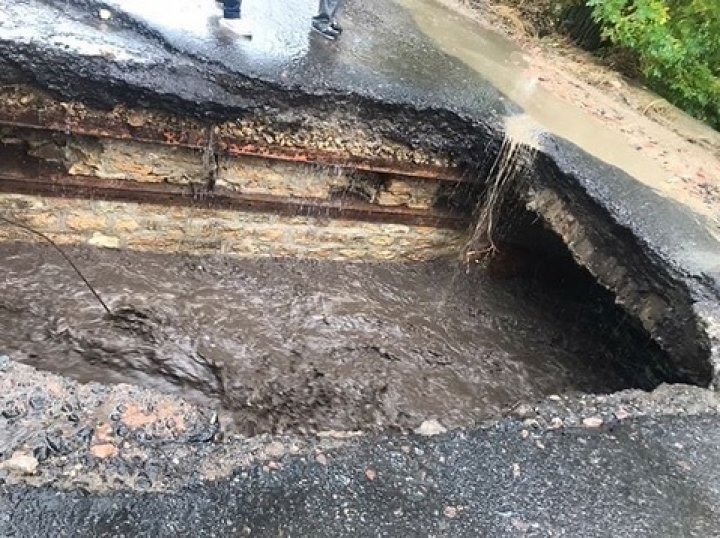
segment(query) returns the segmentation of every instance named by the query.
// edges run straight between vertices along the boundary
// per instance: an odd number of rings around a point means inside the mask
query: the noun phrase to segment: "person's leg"
[[[252,32],[251,25],[247,19],[241,18],[241,0],[225,0],[223,16],[219,23],[221,27],[238,36],[245,37],[252,37]]]
[[[329,10],[327,5],[329,0],[319,0],[318,14],[312,20],[321,23],[329,23],[330,19]]]
[[[241,18],[241,0],[224,0],[224,10],[223,17],[226,19],[237,19]]]
[[[335,22],[335,17],[339,9],[342,0],[319,0],[318,14],[312,20],[312,25],[313,29],[327,39],[334,40],[339,36],[342,30]]]
[[[330,6],[330,27],[338,33],[338,35],[342,33],[342,28],[339,23],[337,19],[340,10],[345,0],[328,0],[329,3],[333,5]]]
[[[328,13],[329,17],[331,23],[336,22],[337,16],[341,7],[343,3],[343,0],[325,0],[327,4]]]

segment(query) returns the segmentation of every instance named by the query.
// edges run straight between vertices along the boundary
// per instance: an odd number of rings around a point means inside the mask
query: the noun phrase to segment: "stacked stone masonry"
[[[87,244],[108,248],[125,248],[142,251],[175,252],[193,254],[226,254],[237,257],[285,257],[294,256],[327,260],[362,261],[416,261],[459,255],[465,240],[464,233],[453,230],[393,224],[380,224],[308,217],[288,217],[260,213],[189,208],[175,208],[157,205],[54,198],[6,194],[0,196],[0,212],[44,234],[60,245]],[[0,224],[0,241],[41,241],[43,240],[11,225]]]

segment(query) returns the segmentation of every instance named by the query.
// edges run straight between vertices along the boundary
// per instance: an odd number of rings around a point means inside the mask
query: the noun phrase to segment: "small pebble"
[[[627,419],[630,415],[625,409],[621,408],[614,413],[614,414],[617,419],[621,421]]]
[[[375,480],[377,476],[377,472],[373,469],[372,468],[368,468],[365,472],[366,477],[369,481],[373,481]]]
[[[452,519],[452,518],[456,518],[458,514],[458,510],[456,507],[452,506],[446,506],[443,512],[445,516],[446,517]]]
[[[431,419],[423,422],[415,431],[416,434],[424,436],[435,436],[444,433],[448,430],[435,419]]]
[[[35,410],[42,410],[45,406],[47,401],[46,398],[40,395],[33,395],[29,400],[29,405]]]
[[[90,451],[93,456],[100,459],[104,459],[117,456],[119,450],[113,444],[108,443],[104,444],[99,444],[92,447]]]
[[[535,410],[531,406],[524,403],[517,406],[512,412],[514,416],[520,419],[528,419],[535,416],[536,414]]]
[[[141,489],[147,489],[151,487],[152,483],[149,478],[145,473],[140,473],[135,480],[135,486]]]
[[[551,421],[550,424],[550,428],[554,429],[558,429],[563,427],[564,423],[563,420],[558,417],[554,417]]]
[[[2,463],[2,468],[28,475],[32,475],[36,473],[39,465],[38,459],[31,455],[21,452],[15,452],[10,459]]]
[[[50,449],[46,445],[42,445],[37,447],[33,451],[33,456],[40,462],[44,461],[49,458],[50,453]]]
[[[265,447],[264,452],[268,457],[273,458],[278,458],[282,457],[285,453],[285,448],[283,444],[277,441],[273,441]]]
[[[315,459],[319,464],[324,466],[328,465],[328,460],[326,456],[321,453],[316,455]]]
[[[528,428],[539,429],[540,426],[538,421],[535,419],[527,419],[523,421],[524,426]]]
[[[602,426],[603,422],[602,418],[598,416],[592,416],[594,417],[590,417],[584,418],[582,422],[585,427],[592,428],[597,428],[601,426]]]

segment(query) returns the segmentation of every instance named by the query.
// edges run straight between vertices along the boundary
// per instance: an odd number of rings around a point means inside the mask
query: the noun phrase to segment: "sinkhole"
[[[571,252],[557,222],[575,224],[578,216],[538,211],[531,177],[556,173],[531,147],[498,138],[483,145],[492,156],[481,163],[453,165],[409,152],[406,163],[355,158],[244,145],[177,144],[144,131],[142,140],[113,133],[112,115],[97,132],[90,122],[71,133],[25,123],[0,130],[0,352],[29,365],[85,382],[128,383],[175,394],[221,410],[228,429],[247,435],[320,432],[325,430],[408,431],[433,418],[448,428],[466,427],[502,414],[518,404],[557,394],[606,393],[631,388],[652,389],[665,381],[707,384],[706,372],[682,368],[648,330],[648,320],[619,305],[616,295],[597,282],[604,251],[621,258],[633,248],[620,240],[615,253],[611,234],[600,236],[605,221],[602,213],[586,211],[600,240],[593,245],[593,273],[577,263],[578,248]],[[569,196],[565,204],[576,209],[585,203]],[[111,311],[103,310],[83,278]]]
[[[243,433],[306,433],[325,430],[411,429],[434,417],[447,427],[462,427],[498,415],[519,402],[534,401],[552,394],[605,393],[628,388],[650,389],[662,382],[679,380],[662,351],[589,274],[574,263],[561,242],[526,215],[522,236],[533,237],[533,248],[505,243],[488,263],[468,265],[452,258],[415,262],[346,262],[291,258],[245,258],[123,251],[73,245],[64,248],[114,313],[108,317],[61,257],[49,246],[13,242],[0,245],[3,273],[0,292],[0,350],[25,363],[84,381],[137,384],[179,394],[208,405],[221,405],[232,418],[232,427]]]

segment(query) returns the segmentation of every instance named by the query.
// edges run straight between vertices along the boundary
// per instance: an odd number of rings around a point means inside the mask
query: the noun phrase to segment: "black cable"
[[[112,315],[111,311],[93,287],[70,258],[54,241],[44,234],[28,226],[8,218],[0,215],[0,220],[6,223],[19,228],[25,231],[40,237],[54,247],[77,274],[104,309],[108,315]]]

